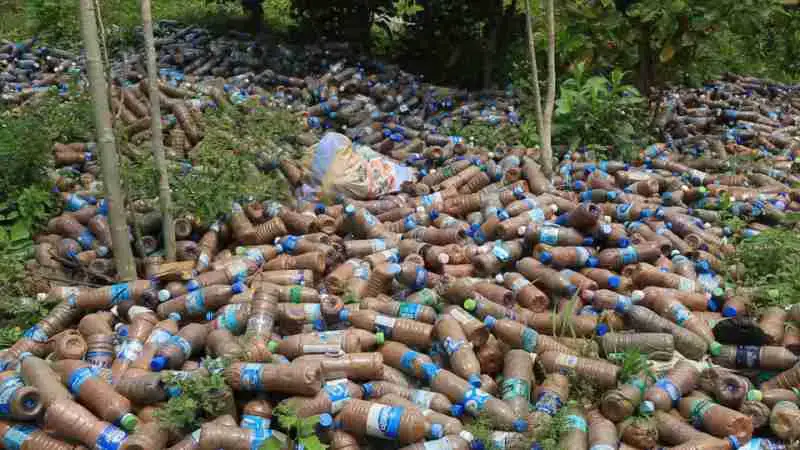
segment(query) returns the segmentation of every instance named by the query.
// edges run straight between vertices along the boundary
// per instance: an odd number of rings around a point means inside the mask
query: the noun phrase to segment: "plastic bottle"
[[[647,355],[648,359],[667,361],[671,360],[675,351],[673,335],[663,333],[607,333],[598,338],[602,352],[607,356],[616,353],[623,353],[627,350],[632,349],[637,349]]]
[[[245,286],[237,282],[230,286],[224,285],[219,285],[203,287],[197,289],[190,292],[184,296],[177,297],[160,304],[157,308],[158,316],[163,319],[173,313],[177,313],[186,318],[194,318],[203,317],[208,311],[217,309],[229,303],[232,297],[237,294],[244,292]]]
[[[169,439],[169,432],[165,429],[157,422],[153,421],[149,421],[137,426],[136,431],[128,436],[128,439],[120,446],[120,450],[145,450],[166,448],[167,443]]]
[[[34,419],[39,415],[42,410],[42,402],[37,388],[32,386],[25,386],[22,378],[12,371],[0,372],[0,399],[2,399],[2,403],[0,403],[0,415],[4,418],[29,421]]]
[[[714,439],[714,437],[697,429],[683,419],[677,411],[669,412],[656,410],[653,414],[660,441],[670,445],[679,445],[691,441]]]
[[[632,415],[640,405],[648,385],[649,378],[644,374],[637,374],[618,386],[614,389],[608,390],[603,394],[599,404],[601,410],[604,416],[617,423]],[[648,405],[643,412],[653,412],[646,410],[650,407]]]
[[[558,272],[550,268],[543,265],[538,261],[532,258],[528,257],[518,260],[516,266],[517,271],[523,275],[535,285],[542,288],[552,295],[572,296],[577,292],[577,288]]]
[[[546,376],[541,385],[536,388],[534,392],[535,399],[531,413],[528,419],[528,428],[535,432],[539,432],[550,425],[552,417],[560,410],[564,403],[564,400],[568,398],[570,385],[566,376],[558,373],[551,373]]]
[[[437,337],[441,341],[448,356],[451,367],[456,374],[467,380],[474,386],[480,387],[480,364],[472,348],[472,344],[468,342],[464,333],[458,321],[449,315],[443,315],[437,322],[434,327]]]
[[[513,348],[524,350],[531,353],[539,353],[547,351],[557,351],[566,354],[574,354],[574,351],[549,336],[540,334],[531,328],[513,320],[505,319],[496,319],[491,316],[487,316],[484,321],[488,329],[499,339]]]
[[[237,363],[231,364],[225,371],[223,376],[234,391],[279,392],[288,394],[314,396],[322,387],[322,367],[318,364],[293,364],[287,365],[252,363]]]
[[[96,310],[101,309],[108,309],[124,301],[128,300],[139,301],[145,293],[153,288],[152,282],[145,280],[137,280],[131,282],[114,284],[113,285],[80,292],[75,298],[74,305],[82,309]]]
[[[259,432],[270,428],[273,412],[272,405],[266,400],[257,398],[248,401],[244,406],[242,410],[242,415],[240,425],[242,428],[249,429]]]
[[[736,369],[757,369],[779,371],[789,369],[797,363],[798,357],[784,347],[772,346],[738,346],[722,345],[715,342],[709,347],[713,362],[727,368]]]
[[[160,321],[155,325],[147,338],[144,342],[143,348],[138,357],[132,363],[130,367],[149,370],[151,361],[160,347],[167,344],[174,334],[178,333],[178,322],[180,319],[180,315],[176,314],[165,320]]]
[[[689,396],[680,400],[679,407],[682,416],[691,420],[696,427],[701,427],[706,431],[715,436],[720,437],[734,436],[742,442],[746,442],[751,438],[753,431],[752,419],[736,411],[714,403],[709,399],[697,396]]]
[[[327,353],[337,354],[341,352],[350,353],[356,353],[372,349],[378,344],[383,342],[382,334],[373,334],[363,330],[351,329],[301,334],[288,336],[279,341],[275,341],[277,346],[275,351],[292,359],[304,354]]]
[[[5,448],[24,450],[78,450],[75,446],[59,440],[52,437],[34,425],[26,424],[16,424],[4,421],[0,421],[0,438]]]
[[[768,337],[768,344],[780,344],[783,339],[785,324],[788,314],[782,307],[771,307],[764,311],[759,322],[759,326]]]
[[[129,400],[115,391],[113,387],[102,378],[97,370],[85,362],[73,360],[65,360],[55,363],[54,368],[70,391],[81,403],[95,412],[100,419],[116,424],[125,430],[132,431],[136,426],[139,420],[131,412],[131,404]]]
[[[74,330],[66,330],[52,337],[53,347],[52,359],[56,360],[67,359],[83,359],[88,349],[88,345],[81,334]]]
[[[607,419],[597,410],[591,410],[586,413],[586,417],[588,425],[588,439],[590,448],[617,448],[619,444],[619,440],[617,437],[617,430],[613,423]]]
[[[792,443],[800,437],[800,409],[795,403],[784,401],[779,401],[772,409],[769,419],[769,425],[771,430],[779,438]]]
[[[597,359],[579,357],[571,354],[562,353],[554,351],[545,351],[539,355],[539,359],[542,363],[548,372],[575,373],[593,380],[600,387],[606,389],[616,386],[618,376],[620,370],[619,366]]]
[[[21,360],[20,373],[26,385],[34,387],[38,390],[42,405],[46,409],[49,405],[58,400],[67,399],[72,399],[72,395],[62,384],[58,375],[53,370],[47,362],[34,356],[26,356]]]
[[[689,309],[693,311],[715,311],[719,309],[719,306],[709,293],[700,293],[690,292],[654,286],[648,286],[641,289],[645,296],[638,302],[643,306],[650,307],[655,304],[659,298],[668,296],[676,299]]]
[[[679,326],[663,318],[656,313],[642,306],[633,305],[624,316],[626,324],[639,331],[663,333],[673,334],[675,347],[681,354],[689,358],[697,360],[701,359],[706,353],[708,344],[699,336],[694,333]]]
[[[119,380],[115,386],[116,391],[128,399],[139,405],[145,405],[154,404],[167,400],[167,395],[166,388],[162,381],[162,375],[159,373],[145,373],[141,375],[130,376],[135,369],[129,371],[129,375]]]
[[[383,377],[383,358],[381,353],[360,353],[327,355],[307,355],[296,358],[293,363],[302,364],[307,363],[313,365],[319,364],[322,369],[322,377],[326,380],[331,380],[341,378],[346,378],[358,381],[380,379]]]
[[[445,396],[439,393],[418,389],[407,388],[390,382],[382,381],[367,382],[362,385],[365,399],[369,400],[374,399],[378,399],[388,394],[393,394],[402,397],[423,409],[430,409],[445,414],[451,413],[453,405]]]
[[[682,327],[683,327],[701,337],[709,344],[715,341],[713,333],[710,327],[701,319],[695,316],[678,300],[672,297],[664,296],[655,298],[649,308],[667,318]]]
[[[207,423],[202,425],[198,442],[198,450],[215,450],[220,448],[229,449],[255,449],[259,448],[268,440],[274,436],[278,439],[281,445],[286,445],[286,437],[281,433],[272,430],[268,430],[264,433],[257,432],[250,429],[245,429],[235,426],[229,426]]]
[[[514,272],[507,272],[503,274],[503,283],[505,287],[511,290],[514,297],[514,301],[521,306],[535,312],[541,312],[547,309],[550,303],[550,299],[539,289],[535,286],[526,278],[521,274]]]
[[[362,300],[361,305],[366,308],[380,313],[386,315],[433,324],[436,319],[436,311],[431,307],[415,303],[387,301],[381,298],[368,298]]]
[[[193,355],[205,347],[205,343],[209,330],[209,326],[193,323],[191,323],[183,327],[164,344],[160,346],[150,364],[150,369],[158,371],[165,368],[172,369],[177,369],[187,360]]]
[[[630,445],[634,448],[652,448],[656,446],[658,438],[658,432],[654,420],[650,417],[630,417],[619,423],[617,427],[620,438],[624,443]]]
[[[361,436],[371,436],[386,439],[395,440],[401,444],[408,444],[422,440],[427,435],[441,435],[441,429],[437,434],[422,414],[402,407],[383,405],[362,400],[353,399],[349,401],[342,409],[337,418],[343,430]]]
[[[456,434],[447,435],[440,439],[436,440],[431,440],[421,443],[412,444],[401,448],[401,450],[468,450],[472,449],[472,443],[474,440],[474,436],[470,433],[466,431],[461,431],[460,433]]]
[[[533,383],[533,360],[528,352],[521,350],[512,350],[505,354],[503,369],[503,380],[501,386],[502,398],[509,406],[516,415],[522,416],[528,413],[530,397],[531,387]]]
[[[94,415],[82,406],[69,399],[61,399],[53,402],[47,407],[44,417],[45,428],[52,430],[60,435],[76,440],[92,448],[119,448],[127,438],[125,432],[115,426],[97,419]]]
[[[405,343],[413,347],[423,348],[428,348],[431,344],[433,332],[433,326],[417,321],[406,319],[396,318],[379,314],[374,311],[364,310],[352,312],[345,309],[340,312],[339,317],[341,321],[349,321],[354,326],[365,330],[382,332],[386,338]]]
[[[651,386],[646,391],[644,395],[644,399],[652,403],[652,407],[658,410],[665,411],[677,405],[682,396],[687,394],[693,390],[696,384],[700,374],[696,367],[691,362],[681,361],[676,364],[664,377],[660,378]]]
[[[322,390],[313,397],[291,397],[284,402],[295,410],[298,417],[308,417],[325,413],[336,414],[352,399],[361,399],[363,394],[360,386],[344,378],[329,381],[324,384]]]

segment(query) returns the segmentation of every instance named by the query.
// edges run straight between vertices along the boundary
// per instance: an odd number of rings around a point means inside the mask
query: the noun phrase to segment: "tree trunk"
[[[548,38],[547,60],[548,75],[546,101],[543,114],[543,119],[546,126],[546,131],[542,137],[542,169],[544,173],[548,178],[552,179],[553,169],[552,134],[552,122],[555,99],[556,80],[555,69],[555,31],[554,4],[553,0],[546,0],[546,14]]]
[[[174,224],[172,215],[171,194],[163,145],[163,139],[160,108],[160,99],[158,85],[158,70],[155,52],[150,0],[141,0],[141,6],[148,75],[151,123],[152,149],[154,160],[159,172],[159,197],[162,216],[162,230],[167,261],[174,261],[176,256],[176,244]]]
[[[541,100],[540,88],[538,76],[538,69],[536,57],[535,43],[532,26],[533,16],[531,0],[525,0],[526,6],[526,27],[531,66],[532,88],[534,100],[534,104],[536,117],[537,131],[541,137],[544,133],[544,125]]]
[[[111,121],[108,96],[98,41],[95,11],[92,0],[80,0],[80,12],[82,33],[86,52],[89,79],[94,108],[94,118],[104,186],[109,204],[109,219],[112,237],[114,259],[119,278],[124,281],[136,279],[137,275],[131,247],[118,168],[119,164]]]

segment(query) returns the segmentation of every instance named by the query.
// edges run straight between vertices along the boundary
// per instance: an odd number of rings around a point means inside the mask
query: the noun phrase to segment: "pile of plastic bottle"
[[[470,94],[423,88],[396,71],[360,77],[358,68],[340,66],[315,79],[322,90],[274,74],[268,82],[290,91],[350,93],[348,98],[326,94],[304,100],[308,124],[347,124],[356,141],[419,169],[419,177],[398,192],[368,201],[339,195],[334,203],[253,201],[233,205],[229,215],[211,224],[178,218],[179,262],[168,263],[158,256],[139,255],[140,279],[100,287],[56,286],[41,299],[57,306],[0,357],[2,368],[0,436],[6,448],[71,449],[79,445],[99,449],[256,449],[272,438],[288,448],[295,437],[272,418],[272,409],[283,403],[299,417],[319,416],[316,435],[333,449],[371,448],[382,444],[409,449],[535,448],[543,431],[560,424],[559,449],[669,448],[714,450],[783,448],[800,437],[799,331],[784,324],[800,319],[800,306],[750,313],[748,295],[725,288],[726,258],[734,252],[721,218],[723,211],[742,218],[750,235],[781,224],[787,212],[800,210],[794,159],[798,147],[794,88],[732,75],[698,90],[674,91],[658,122],[668,142],[644,148],[636,162],[603,161],[578,151],[566,155],[549,181],[537,163],[538,150],[518,147],[477,148],[436,131],[452,111],[480,122],[493,110],[491,122],[513,121],[513,101],[487,103]],[[96,265],[114,275],[105,207],[77,184],[62,189],[66,207],[37,239],[37,264],[55,269],[69,264]],[[159,420],[157,411],[181,392],[173,380],[207,376],[221,372],[226,384],[215,392],[226,411],[195,430],[172,430]],[[55,161],[81,172],[95,160],[91,144],[57,145]],[[762,330],[759,342],[744,342],[730,329],[738,320]],[[285,160],[280,167],[291,184],[303,183],[308,169]],[[591,384],[602,393],[593,403],[569,395]],[[624,363],[639,351],[651,364],[632,373]],[[751,155],[755,162],[734,168],[721,155]],[[208,358],[223,358],[225,365],[207,364]],[[223,88],[220,92],[235,100],[236,91]]]

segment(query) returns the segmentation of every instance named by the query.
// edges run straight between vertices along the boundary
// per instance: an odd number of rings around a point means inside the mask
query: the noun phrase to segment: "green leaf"
[[[281,441],[276,438],[277,437],[272,436],[261,444],[258,450],[282,450],[282,445]]]
[[[315,427],[319,422],[319,416],[313,416],[305,418],[299,420],[298,429],[298,435],[302,437],[314,435],[315,431]]]
[[[317,435],[313,435],[299,439],[300,442],[306,450],[324,450],[328,448],[328,446],[322,443],[319,439]]]
[[[27,240],[30,236],[28,229],[26,224],[21,221],[16,221],[11,227],[9,231],[9,236],[11,241],[16,242]]]

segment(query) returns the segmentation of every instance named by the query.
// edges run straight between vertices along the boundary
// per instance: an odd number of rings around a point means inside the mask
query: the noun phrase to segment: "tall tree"
[[[171,193],[169,183],[166,160],[163,145],[163,138],[160,108],[160,99],[158,85],[158,71],[154,41],[150,0],[141,0],[141,11],[143,24],[147,66],[150,106],[152,146],[152,150],[159,175],[159,197],[162,216],[162,230],[164,237],[167,261],[174,261],[176,256],[176,245],[175,230],[172,211]]]
[[[129,235],[119,174],[119,165],[111,119],[108,94],[98,39],[95,9],[92,0],[80,0],[80,15],[83,41],[86,49],[89,80],[94,109],[94,118],[97,135],[97,147],[100,153],[101,167],[106,194],[106,198],[109,203],[109,219],[111,231],[114,259],[120,280],[134,280],[137,276]]]
[[[526,14],[526,28],[531,64],[532,87],[537,126],[542,144],[540,162],[543,173],[548,179],[552,178],[553,168],[552,135],[552,119],[555,101],[555,25],[553,5],[553,0],[545,0],[545,14],[548,36],[547,59],[548,78],[547,80],[545,104],[543,106],[539,82],[535,43],[533,32],[533,14],[532,0],[526,0],[525,6]]]

